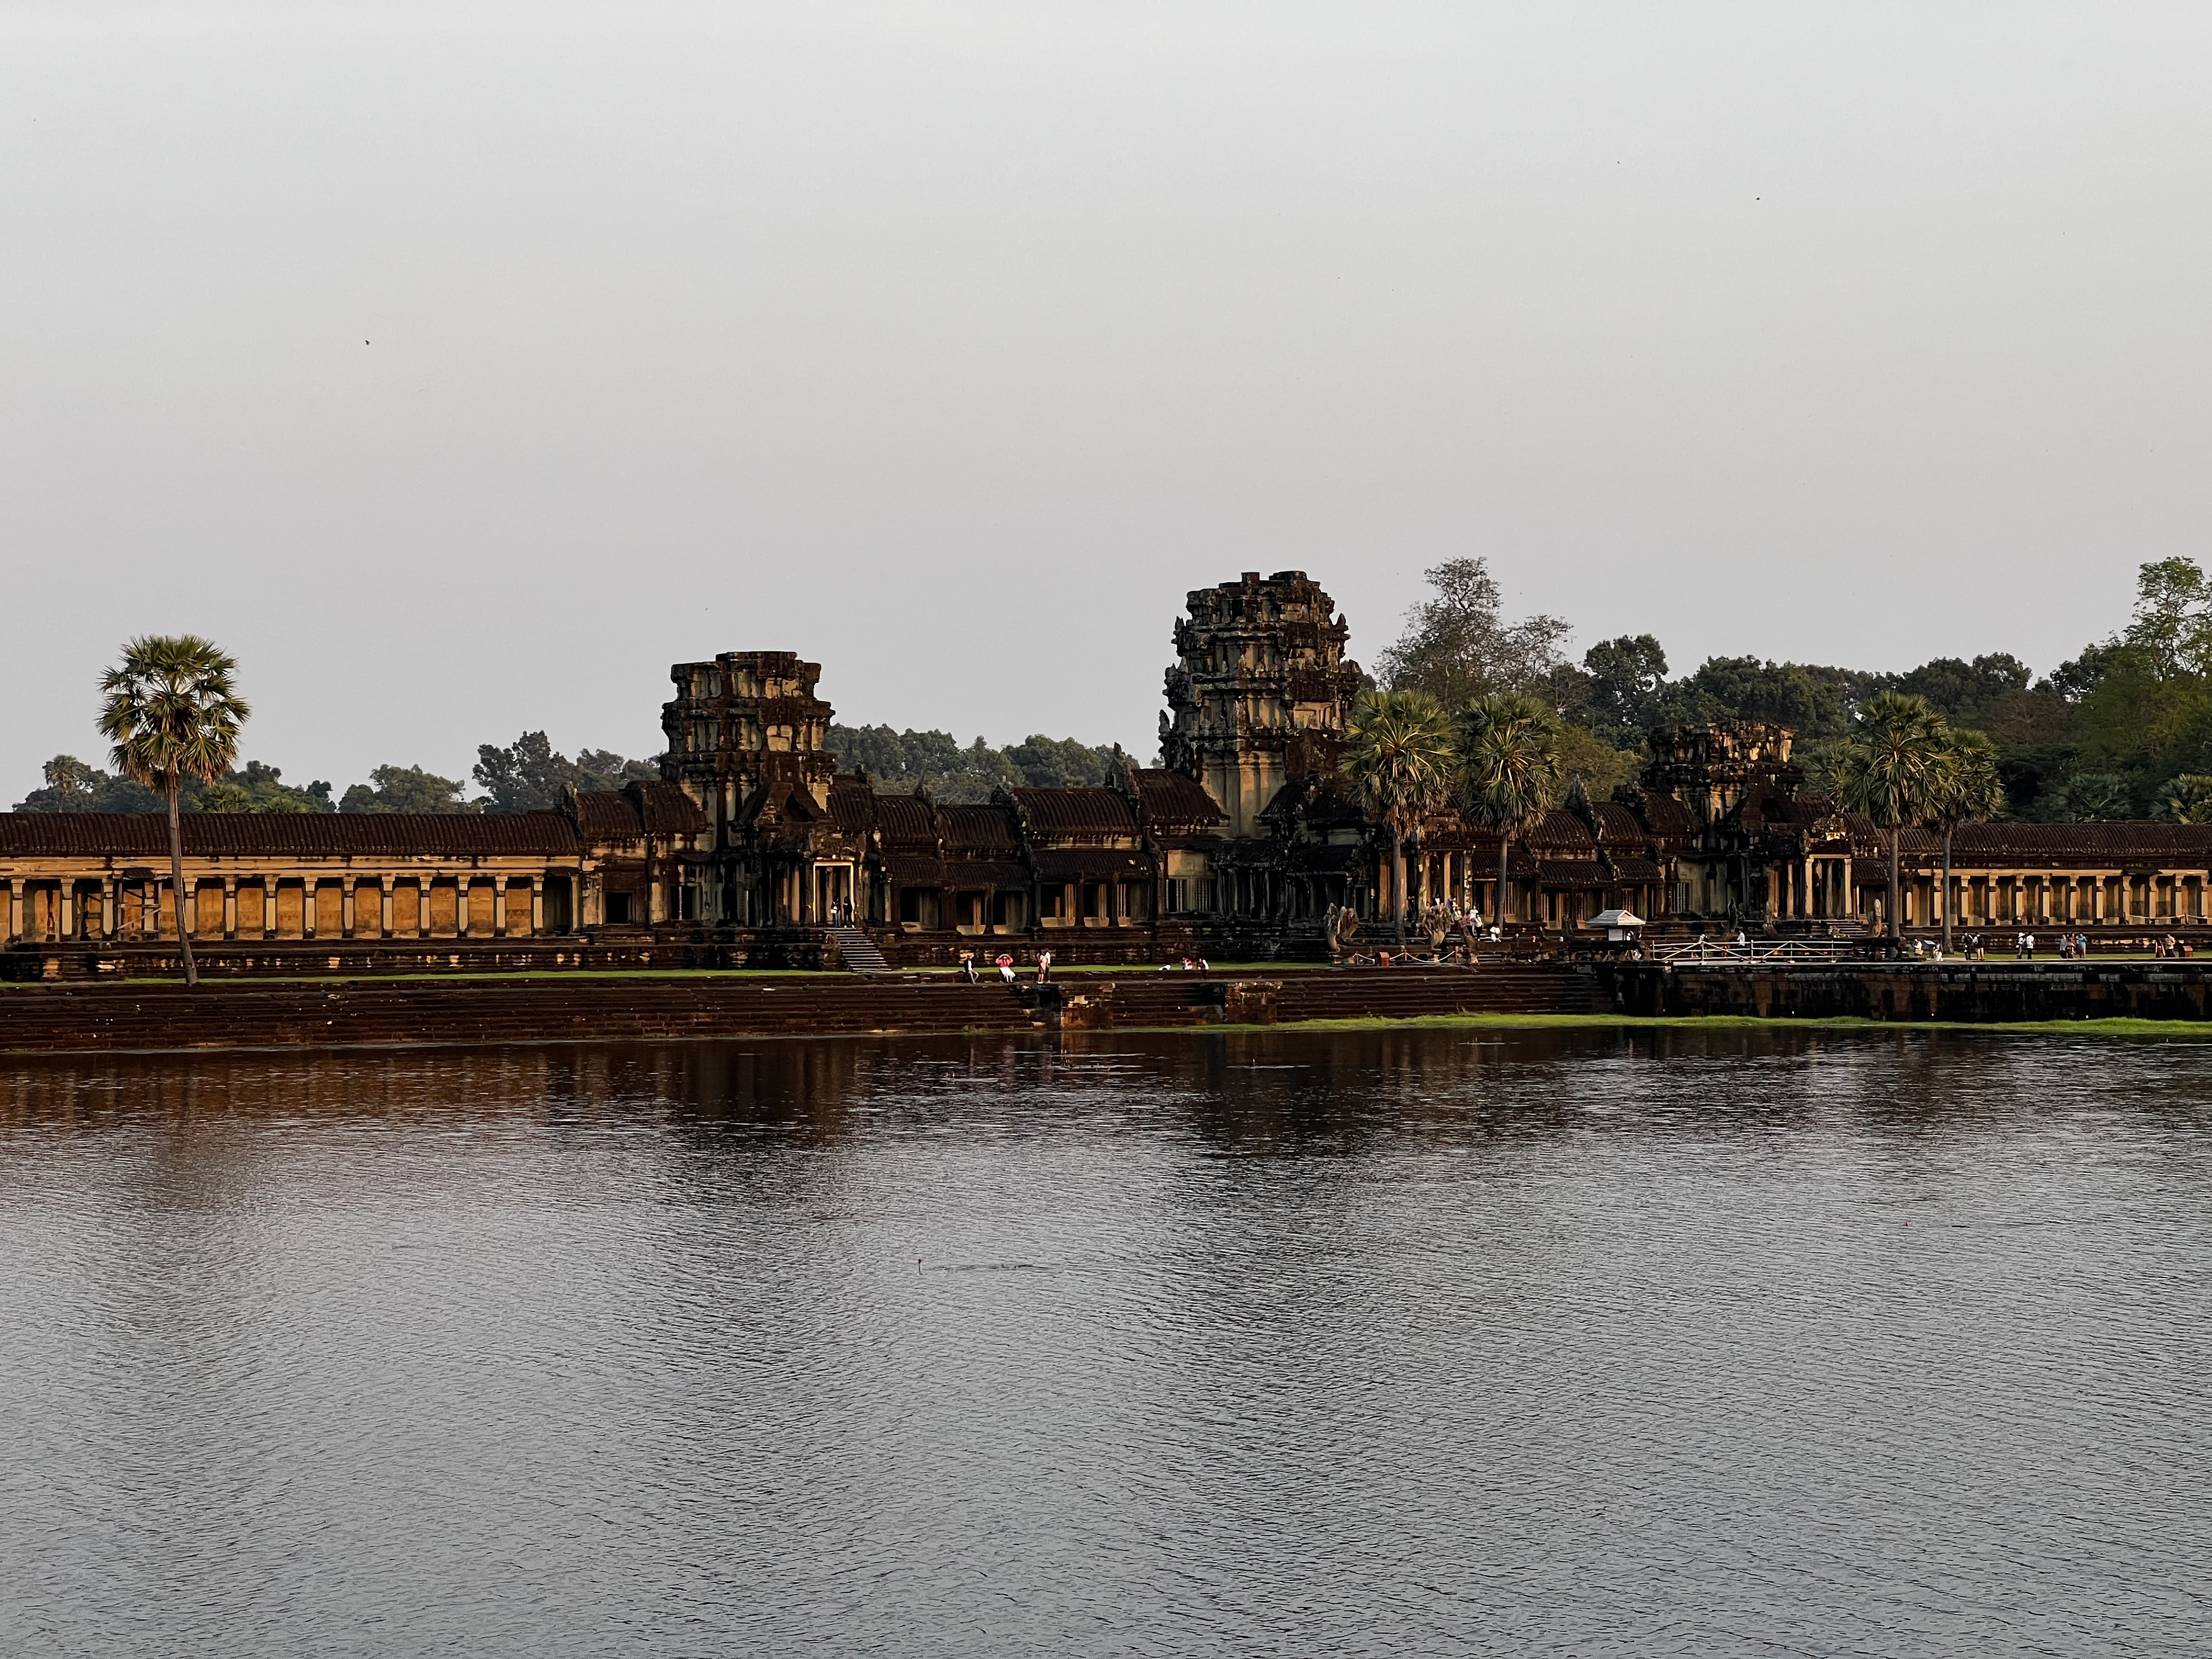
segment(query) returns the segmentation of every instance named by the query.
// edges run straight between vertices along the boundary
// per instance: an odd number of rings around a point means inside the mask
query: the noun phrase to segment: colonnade
[[[1933,919],[1913,918],[1919,925],[1940,925],[1944,907],[1951,910],[1954,925],[2130,925],[2206,921],[2205,872],[2172,871],[2137,876],[2115,871],[2081,875],[2037,872],[1953,872],[1948,908],[1934,903],[1940,876],[1918,875],[1913,884],[1924,895]]]
[[[582,879],[580,873],[439,872],[340,873],[290,870],[185,877],[185,922],[195,939],[524,937],[544,933],[548,880],[566,880],[569,898],[568,926],[580,925]],[[168,878],[129,878],[105,872],[3,877],[6,941],[175,937],[174,909]],[[432,893],[443,887],[454,896],[451,928],[433,926]],[[300,912],[295,930],[283,927],[279,892],[296,886]],[[472,897],[489,888],[489,927],[472,927]],[[412,927],[396,927],[395,899],[412,891]],[[336,930],[325,926],[325,897],[337,888]],[[526,913],[509,897],[525,887],[530,896]],[[212,893],[221,892],[220,922],[210,915]],[[250,900],[247,921],[241,922],[240,895]]]

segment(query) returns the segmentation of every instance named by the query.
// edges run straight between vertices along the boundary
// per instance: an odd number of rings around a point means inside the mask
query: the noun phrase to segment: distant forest
[[[837,756],[842,772],[866,770],[878,788],[902,793],[926,784],[938,799],[953,803],[982,801],[998,787],[1095,787],[1103,783],[1119,751],[1115,745],[1088,745],[1076,739],[1054,739],[1038,733],[1004,749],[993,748],[980,736],[965,749],[946,731],[894,730],[887,726],[854,727],[832,724],[827,744]]]
[[[1686,677],[1670,679],[1664,648],[1652,635],[1617,637],[1590,647],[1576,664],[1560,648],[1571,627],[1556,616],[1504,621],[1498,586],[1480,558],[1452,561],[1426,573],[1431,593],[1409,617],[1404,635],[1374,662],[1376,679],[1392,689],[1425,689],[1452,708],[1489,690],[1537,691],[1555,704],[1570,727],[1569,766],[1598,797],[1633,777],[1643,763],[1644,733],[1672,724],[1750,718],[1786,724],[1798,734],[1795,753],[1815,788],[1828,788],[1827,763],[1867,698],[1887,690],[1921,696],[1954,726],[1983,731],[1996,748],[2009,818],[2029,821],[2086,821],[2171,815],[2187,811],[2185,779],[2212,772],[2212,584],[2194,561],[2176,558],[2140,567],[2134,613],[2126,629],[2040,678],[2011,653],[1936,658],[1902,673],[1769,660],[1753,656],[1710,658]]]
[[[2177,814],[2182,780],[2212,774],[2212,583],[2195,561],[2176,558],[2140,567],[2134,611],[2126,628],[2041,677],[2008,653],[1932,659],[1903,673],[1735,657],[1715,657],[1676,678],[1656,636],[1628,635],[1592,645],[1576,662],[1565,653],[1571,623],[1547,614],[1508,622],[1485,560],[1468,557],[1429,570],[1430,595],[1410,613],[1401,636],[1372,660],[1370,684],[1429,690],[1452,708],[1490,690],[1538,690],[1557,707],[1568,726],[1567,768],[1601,799],[1641,769],[1645,732],[1675,723],[1757,718],[1790,726],[1814,787],[1826,787],[1826,763],[1866,698],[1890,690],[1922,696],[1954,726],[1984,731],[1996,746],[2010,817],[2028,821],[2085,821]],[[570,761],[536,731],[504,745],[482,744],[469,781],[441,777],[418,766],[384,765],[337,796],[328,781],[287,785],[276,768],[253,761],[217,782],[185,790],[188,811],[515,813],[557,805],[563,788],[605,789],[659,775],[654,762],[586,749]],[[1000,750],[978,738],[964,747],[946,732],[832,725],[828,742],[847,773],[865,769],[879,788],[901,791],[925,784],[945,801],[980,801],[1000,786],[1080,786],[1103,783],[1117,749],[1037,734]],[[15,805],[21,811],[152,811],[164,807],[157,793],[66,754],[46,763],[44,784]]]
[[[658,765],[604,750],[582,750],[573,763],[552,747],[544,732],[526,732],[510,744],[480,744],[471,778],[479,793],[470,794],[468,785],[413,766],[384,765],[373,769],[369,781],[354,784],[334,801],[332,784],[319,780],[301,787],[283,783],[280,769],[253,760],[212,784],[188,781],[179,793],[184,810],[207,812],[520,813],[558,806],[565,787],[582,791],[617,789],[628,781],[658,779]],[[15,811],[52,813],[166,811],[166,800],[157,791],[63,754],[44,765],[44,786],[15,805]]]

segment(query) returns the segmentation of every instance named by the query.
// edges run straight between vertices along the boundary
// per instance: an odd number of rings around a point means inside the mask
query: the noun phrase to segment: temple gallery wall
[[[350,942],[446,940],[471,945],[561,938],[730,941],[849,923],[898,960],[939,961],[981,940],[1051,945],[1070,959],[1141,960],[1180,949],[1319,955],[1333,906],[1372,919],[1395,911],[1392,848],[1345,781],[1339,763],[1361,678],[1332,599],[1302,571],[1193,590],[1175,627],[1155,767],[1123,761],[1099,788],[1007,788],[975,805],[881,791],[825,748],[833,708],[818,693],[822,668],[787,652],[743,651],[672,666],[659,781],[568,796],[560,810],[514,816],[191,814],[183,827],[187,921],[200,940],[310,940],[343,953]],[[1502,872],[1495,832],[1446,808],[1405,848],[1408,908],[1447,902],[1521,928],[1568,934],[1599,911],[1625,907],[1665,926],[1846,931],[1883,922],[1887,843],[1872,823],[1808,788],[1787,728],[1749,722],[1656,731],[1638,781],[1599,800],[1577,791],[1515,842]],[[1956,834],[1948,893],[1934,836],[1908,830],[1903,845],[1902,923],[2115,928],[2202,925],[2212,866],[2212,827],[2137,823],[1967,825]],[[15,948],[173,938],[166,823],[158,815],[0,813],[0,878],[6,941]]]

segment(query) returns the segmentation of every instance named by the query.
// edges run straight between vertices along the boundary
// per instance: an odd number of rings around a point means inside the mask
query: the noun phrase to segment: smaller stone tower
[[[668,745],[661,763],[664,780],[681,786],[708,815],[718,849],[729,844],[733,828],[764,816],[773,821],[788,816],[794,799],[803,812],[826,817],[836,757],[824,748],[833,708],[815,695],[821,668],[788,652],[730,652],[708,661],[677,664],[671,670],[678,696],[663,707],[662,722]]]
[[[1264,835],[1260,816],[1287,781],[1335,769],[1360,678],[1358,666],[1343,657],[1348,629],[1327,593],[1299,570],[1263,578],[1257,573],[1188,595],[1188,617],[1177,622],[1173,640],[1179,662],[1166,672],[1167,710],[1160,718],[1163,764],[1200,782],[1228,815],[1224,832],[1232,838]]]

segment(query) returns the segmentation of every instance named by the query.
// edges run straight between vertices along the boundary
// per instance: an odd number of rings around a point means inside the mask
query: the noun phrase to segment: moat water
[[[1963,1035],[1431,1032],[660,1046],[37,1062],[0,1072],[0,1643],[7,1655],[1728,1655],[2185,1654],[2212,1644],[2212,1047]]]

